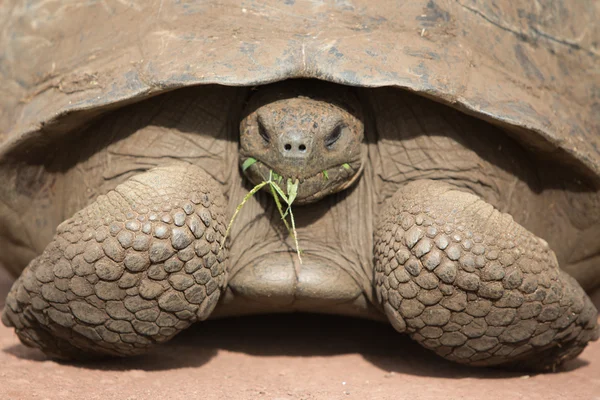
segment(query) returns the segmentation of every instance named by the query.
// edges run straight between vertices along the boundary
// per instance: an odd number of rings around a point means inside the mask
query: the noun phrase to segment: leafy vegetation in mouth
[[[244,162],[242,166],[242,170],[245,171],[251,166],[257,162],[257,161],[255,158],[249,157]]]
[[[292,181],[289,177],[287,180],[287,196],[279,186],[283,180],[282,176],[270,170],[268,180],[263,181],[254,186],[238,205],[227,227],[226,232],[221,245],[221,249],[225,243],[235,219],[247,201],[262,188],[268,185],[282,220],[287,230],[294,240],[296,250],[300,264],[302,264],[301,251],[298,243],[294,215],[291,207],[296,197],[299,184],[299,180]],[[257,158],[249,157],[242,163],[242,170],[245,171],[257,162]],[[346,171],[351,171],[351,167],[347,162],[341,165]],[[329,180],[329,175],[327,170],[322,170],[324,180]],[[285,210],[281,200],[282,198],[287,206]],[[289,214],[289,222],[287,220]]]
[[[289,177],[287,180],[287,196],[279,186],[284,178],[270,170],[269,175],[269,179],[258,184],[246,195],[236,209],[227,227],[225,235],[221,244],[222,249],[229,234],[234,221],[246,202],[256,193],[265,186],[269,185],[276,205],[285,226],[291,236],[294,240],[296,250],[300,264],[302,264],[301,252],[298,243],[294,217],[291,206],[296,198],[299,182],[297,179],[293,182]],[[249,157],[242,165],[243,172],[258,160]],[[288,205],[284,212],[280,198]],[[289,214],[290,222],[286,219]]]

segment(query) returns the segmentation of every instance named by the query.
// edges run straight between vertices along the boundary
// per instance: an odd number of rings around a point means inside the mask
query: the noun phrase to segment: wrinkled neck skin
[[[294,204],[306,204],[315,202],[326,196],[346,189],[359,178],[363,169],[367,150],[363,143],[364,133],[363,115],[359,102],[352,89],[322,82],[300,80],[281,83],[262,87],[251,96],[245,108],[240,126],[240,164],[247,177],[254,185],[274,177],[285,192],[288,182],[298,182],[298,192]]]
[[[285,192],[288,180],[298,183],[298,191],[293,210],[303,262],[299,263],[294,242],[283,225],[270,191],[262,190],[248,201],[234,223],[230,251],[231,270],[228,290],[215,315],[300,311],[353,315],[374,318],[381,316],[372,305],[372,237],[371,192],[369,183],[361,177],[367,161],[367,146],[364,142],[364,125],[361,104],[351,88],[321,82],[300,80],[265,86],[252,93],[242,115],[240,126],[239,164],[250,184],[245,183],[241,173],[236,178],[245,190],[237,192],[237,182],[232,182],[230,211],[234,210],[250,188],[272,176],[280,177],[280,186]]]

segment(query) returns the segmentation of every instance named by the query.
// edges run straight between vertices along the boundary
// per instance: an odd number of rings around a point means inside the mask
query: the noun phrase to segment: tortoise
[[[21,341],[55,358],[72,359],[136,355],[164,342],[197,321],[226,316],[300,311],[347,315],[385,321],[443,358],[467,365],[551,369],[578,355],[589,341],[598,339],[597,311],[585,292],[600,284],[600,163],[597,100],[600,84],[589,72],[597,61],[595,13],[591,0],[569,5],[569,13],[557,2],[539,9],[525,1],[442,2],[417,0],[398,5],[392,1],[220,3],[147,1],[142,4],[8,2],[1,8],[4,56],[0,60],[2,102],[0,166],[0,260],[17,278],[6,300],[1,321],[14,328]],[[267,190],[259,192],[245,204],[226,241],[226,228],[233,212],[252,187],[275,175],[283,182],[297,182],[295,221],[302,262]]]

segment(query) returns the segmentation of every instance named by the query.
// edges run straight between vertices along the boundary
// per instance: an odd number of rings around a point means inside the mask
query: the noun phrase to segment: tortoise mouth
[[[359,179],[363,169],[363,163],[359,160],[344,163],[328,167],[319,172],[308,175],[299,174],[290,176],[280,174],[277,169],[258,159],[254,163],[248,167],[243,171],[247,178],[255,185],[265,181],[268,181],[270,177],[287,195],[287,183],[288,179],[293,182],[298,181],[298,185],[297,196],[294,203],[300,205],[312,203],[317,201],[326,196],[343,190],[349,187]],[[243,166],[246,161],[252,157],[243,155],[240,159],[240,166]]]

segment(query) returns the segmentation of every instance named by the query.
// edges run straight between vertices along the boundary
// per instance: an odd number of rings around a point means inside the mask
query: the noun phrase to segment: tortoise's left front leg
[[[391,198],[383,209],[375,234],[375,256],[376,262],[375,283],[377,294],[390,321],[398,331],[408,333],[423,346],[452,361],[474,365],[512,365],[519,368],[550,369],[566,360],[576,357],[590,340],[598,338],[597,312],[591,301],[575,280],[559,269],[555,255],[545,242],[515,222],[510,215],[502,213],[476,196],[439,181],[423,180],[407,184]]]
[[[140,354],[156,344],[165,342],[194,322],[207,318],[214,308],[227,280],[227,249],[221,247],[226,225],[225,210],[226,203],[219,184],[203,170],[192,165],[178,164],[150,170],[134,176],[74,215],[59,226],[54,238],[41,255],[33,260],[14,284],[7,298],[2,320],[7,326],[13,326],[22,342],[56,358],[85,358],[112,355],[122,356]]]

